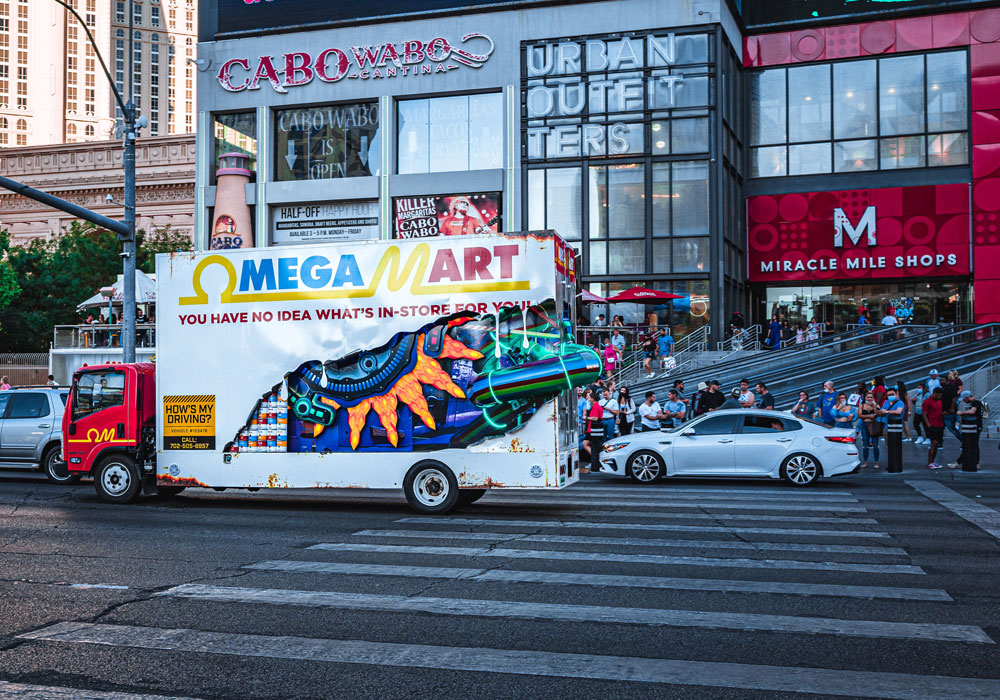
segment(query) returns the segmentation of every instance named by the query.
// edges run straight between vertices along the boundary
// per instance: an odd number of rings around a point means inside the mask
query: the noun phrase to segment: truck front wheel
[[[459,495],[458,481],[451,469],[442,463],[431,460],[425,460],[412,466],[404,478],[403,487],[406,498],[411,508],[421,514],[447,514],[458,505]]]
[[[129,456],[122,454],[110,456],[102,460],[96,471],[94,482],[96,492],[101,500],[108,503],[123,504],[133,501],[138,495],[141,490],[141,481],[139,472],[134,460]]]

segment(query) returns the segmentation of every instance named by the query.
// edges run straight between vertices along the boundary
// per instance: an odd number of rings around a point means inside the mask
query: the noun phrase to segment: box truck
[[[156,362],[84,367],[75,372],[63,426],[64,467],[69,474],[91,474],[101,500],[124,504],[143,492],[176,493],[188,486],[219,488],[344,488],[403,489],[410,506],[422,513],[445,513],[479,498],[489,488],[559,489],[578,481],[576,388],[595,381],[603,368],[597,351],[574,342],[575,277],[573,249],[551,231],[384,241],[355,241],[303,246],[161,255],[157,257]]]

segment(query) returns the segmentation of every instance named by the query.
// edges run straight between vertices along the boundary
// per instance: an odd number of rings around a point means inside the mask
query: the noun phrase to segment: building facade
[[[196,228],[201,248],[224,241],[265,246],[331,240],[452,235],[487,229],[555,229],[576,247],[582,284],[603,297],[637,284],[681,294],[682,301],[651,311],[680,333],[708,323],[720,341],[732,311],[745,311],[759,322],[774,312],[794,322],[815,316],[838,327],[855,322],[859,306],[871,308],[874,320],[890,308],[911,322],[991,320],[996,309],[989,261],[992,184],[976,184],[995,151],[979,147],[992,136],[994,97],[975,97],[978,72],[991,70],[995,9],[975,0],[948,4],[952,12],[927,2],[874,3],[813,0],[800,4],[631,0],[407,3],[407,15],[392,16],[394,4],[202,1],[198,55],[210,68],[198,74]],[[248,162],[249,182],[226,183],[225,204],[218,204],[220,157]],[[651,310],[624,304],[609,310],[639,321]],[[236,224],[245,206],[252,231]],[[246,194],[234,215],[231,192]]]
[[[105,201],[110,193],[117,203],[124,200],[122,172],[122,146],[118,140],[86,143],[64,144],[0,150],[0,171],[6,176],[115,219],[122,218],[122,205]],[[194,134],[140,138],[137,144],[137,228],[149,231],[169,227],[175,231],[193,235],[195,148]],[[8,229],[14,244],[24,245],[34,238],[55,236],[77,218],[16,194],[0,190],[0,229]]]
[[[120,112],[99,60],[103,58],[120,91],[128,98],[128,74],[132,67],[134,98],[141,114],[149,119],[148,136],[192,133],[195,110],[196,36],[197,0],[65,0],[84,19],[84,26],[54,0],[0,0],[0,148],[103,140],[111,138]],[[134,24],[131,57],[127,56],[130,13]],[[100,57],[87,37],[86,29],[94,36]]]

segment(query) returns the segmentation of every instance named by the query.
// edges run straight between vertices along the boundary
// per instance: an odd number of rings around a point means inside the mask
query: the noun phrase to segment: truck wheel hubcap
[[[427,469],[418,474],[414,484],[414,491],[417,499],[422,505],[433,506],[441,504],[448,497],[449,486],[447,477],[440,471],[436,469]]]
[[[122,465],[117,463],[108,466],[103,472],[102,477],[102,486],[106,492],[113,495],[117,495],[127,491],[131,482],[131,476],[128,469]]]

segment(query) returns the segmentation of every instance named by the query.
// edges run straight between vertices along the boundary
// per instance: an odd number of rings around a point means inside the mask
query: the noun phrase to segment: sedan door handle
[[[717,442],[722,443],[731,443],[734,441],[730,439],[721,439]]]
[[[52,426],[49,424],[39,424],[38,427],[41,428],[49,428]]]
[[[779,438],[778,437],[777,442],[789,442],[793,441],[793,438]]]

